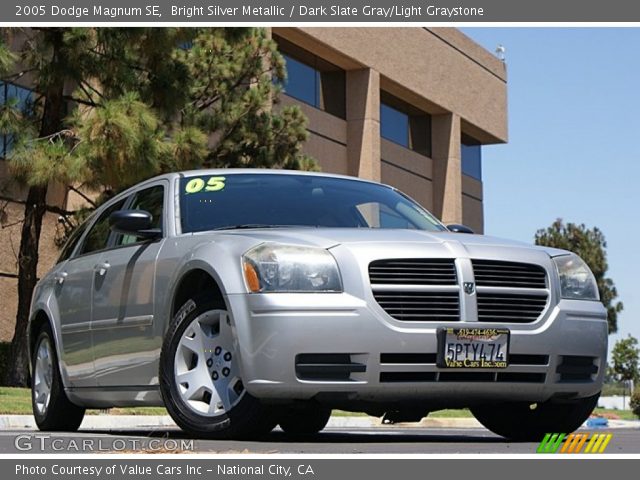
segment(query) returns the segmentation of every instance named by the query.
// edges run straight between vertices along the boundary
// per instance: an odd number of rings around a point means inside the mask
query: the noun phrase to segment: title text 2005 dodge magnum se
[[[178,425],[192,434],[216,438],[245,437],[263,434],[278,425],[288,434],[310,434],[324,429],[332,408],[366,412],[393,422],[418,420],[436,409],[468,406],[479,421],[493,432],[513,439],[533,439],[549,431],[569,432],[579,427],[595,406],[602,385],[607,343],[607,321],[592,273],[581,259],[566,251],[537,247],[448,229],[415,202],[392,187],[348,177],[268,170],[202,170],[159,176],[119,194],[96,211],[71,237],[55,267],[39,282],[33,298],[29,329],[32,365],[33,410],[38,426],[45,430],[74,430],[80,425],[86,408],[164,404]]]

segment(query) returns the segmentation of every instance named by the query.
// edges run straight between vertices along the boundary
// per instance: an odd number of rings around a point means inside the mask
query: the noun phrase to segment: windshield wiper
[[[286,225],[268,224],[248,223],[246,224],[242,224],[217,227],[211,230],[222,230],[245,229],[255,229],[278,228],[285,228],[290,227],[294,228],[305,227],[304,225]]]

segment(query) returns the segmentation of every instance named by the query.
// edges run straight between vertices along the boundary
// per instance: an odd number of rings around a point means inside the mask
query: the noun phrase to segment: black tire
[[[33,414],[38,428],[42,431],[76,431],[82,422],[86,410],[72,403],[66,395],[61,377],[55,343],[50,325],[46,323],[41,327],[36,338],[35,347],[32,353],[32,374],[31,383],[32,393],[31,397]],[[44,374],[42,364],[38,365],[38,352],[41,347],[46,348],[44,342],[48,342],[51,368],[46,375],[46,379],[39,374]],[[40,406],[36,399],[41,380],[49,387],[49,396],[48,401],[42,401]]]
[[[230,410],[215,416],[202,415],[187,404],[178,390],[174,369],[174,363],[179,342],[186,330],[197,317],[206,312],[213,311],[227,311],[224,303],[212,301],[209,295],[200,294],[187,301],[176,314],[165,336],[160,357],[160,388],[164,403],[170,415],[179,427],[191,435],[212,439],[240,439],[260,437],[270,432],[277,424],[273,410],[245,391],[239,400]]]
[[[564,433],[571,433],[577,429],[586,421],[597,404],[600,393],[593,396],[569,402],[546,402],[538,404],[534,410],[530,408],[530,403],[522,402],[504,403],[482,406],[471,408],[472,413],[481,424],[491,431],[508,439],[518,441],[541,441],[547,433],[557,432]]]
[[[280,413],[278,422],[281,428],[286,434],[293,435],[313,435],[323,430],[326,426],[331,416],[331,409],[314,403],[300,407],[293,407],[286,409]]]

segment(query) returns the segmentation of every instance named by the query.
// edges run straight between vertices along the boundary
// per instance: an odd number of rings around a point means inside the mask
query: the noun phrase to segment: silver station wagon
[[[325,428],[333,409],[365,412],[389,423],[417,421],[437,409],[468,407],[487,429],[510,439],[536,439],[547,432],[573,432],[593,411],[602,386],[607,346],[607,316],[590,269],[576,254],[469,233],[463,226],[446,226],[404,194],[391,187],[343,176],[267,170],[202,170],[158,176],[125,191],[101,206],[71,237],[55,267],[39,282],[33,298],[29,329],[32,366],[33,412],[41,430],[77,430],[87,408],[164,405],[179,426],[192,435],[215,438],[246,438],[265,434],[278,425],[286,434],[313,434]]]

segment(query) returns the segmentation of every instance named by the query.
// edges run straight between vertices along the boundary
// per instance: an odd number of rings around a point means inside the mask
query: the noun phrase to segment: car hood
[[[267,242],[313,246],[329,249],[341,245],[356,247],[361,244],[374,245],[389,247],[401,245],[418,244],[422,245],[433,244],[454,244],[468,247],[472,250],[485,247],[525,249],[531,249],[546,252],[550,257],[567,252],[560,250],[536,246],[522,242],[482,235],[445,232],[431,232],[414,230],[398,229],[334,228],[308,228],[282,228],[245,230],[225,233],[231,236],[240,236],[252,239],[257,242]]]

